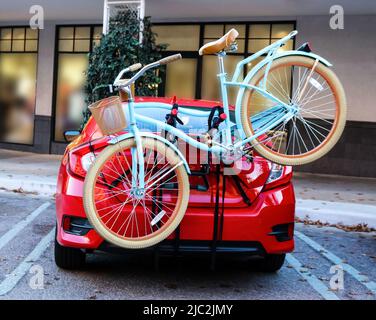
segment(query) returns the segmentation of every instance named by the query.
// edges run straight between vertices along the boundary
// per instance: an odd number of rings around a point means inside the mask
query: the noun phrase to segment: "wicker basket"
[[[89,106],[89,110],[90,110],[97,124],[101,130],[104,135],[108,135],[113,134],[119,132],[123,130],[127,127],[127,123],[125,114],[121,102],[120,97],[116,96],[112,96],[98,101]]]

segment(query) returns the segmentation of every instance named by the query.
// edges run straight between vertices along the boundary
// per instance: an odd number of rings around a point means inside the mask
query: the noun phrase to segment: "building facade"
[[[165,55],[181,52],[184,58],[181,63],[168,66],[159,94],[165,96],[176,95],[189,98],[218,99],[219,93],[215,81],[216,62],[213,56],[198,56],[198,48],[207,42],[217,38],[234,26],[239,32],[238,51],[227,58],[227,69],[230,73],[238,61],[296,29],[300,32],[296,39],[285,46],[284,51],[308,41],[312,44],[313,50],[333,63],[335,71],[345,87],[348,103],[348,121],[342,138],[333,150],[322,159],[310,165],[299,167],[303,171],[371,177],[376,177],[376,114],[374,103],[376,96],[374,85],[376,78],[376,42],[374,36],[376,29],[376,2],[368,1],[354,3],[350,1],[335,1],[343,4],[345,19],[344,29],[330,29],[330,1],[316,1],[300,8],[285,5],[283,0],[255,1],[238,0],[229,2],[221,1],[203,0],[189,6],[187,1],[151,0],[146,2],[146,15],[152,16],[159,42],[170,44]],[[63,136],[64,130],[77,128],[80,122],[82,110],[86,107],[82,90],[89,53],[101,37],[103,0],[53,1],[46,2],[44,29],[32,30],[29,26],[29,11],[32,1],[22,0],[16,3],[0,4],[0,147],[4,148],[43,153],[62,153],[66,145]],[[234,102],[235,92],[230,92],[230,100]]]

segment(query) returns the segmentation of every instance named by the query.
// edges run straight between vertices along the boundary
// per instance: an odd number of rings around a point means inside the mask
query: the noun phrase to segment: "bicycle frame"
[[[278,49],[297,34],[297,31],[293,31],[288,35],[261,50],[238,63],[235,70],[231,81],[227,81],[224,63],[225,52],[218,53],[219,72],[218,76],[220,85],[223,108],[226,115],[225,123],[226,137],[227,140],[224,145],[216,145],[210,146],[194,139],[182,131],[166,123],[146,116],[138,115],[134,110],[138,108],[150,108],[171,110],[171,105],[162,103],[135,103],[132,96],[131,90],[127,87],[121,88],[129,95],[128,105],[125,109],[129,123],[129,132],[135,137],[137,148],[132,148],[132,188],[138,190],[144,188],[144,160],[137,162],[136,158],[143,159],[140,131],[137,125],[137,121],[148,124],[156,125],[161,129],[170,133],[194,147],[198,149],[216,154],[222,153],[234,148],[240,148],[256,139],[281,123],[290,119],[296,114],[297,108],[282,101],[266,91],[267,76]],[[232,144],[230,131],[231,127],[227,88],[231,86],[255,90],[266,98],[275,102],[277,106],[272,108],[272,113],[280,111],[281,113],[268,118],[268,114],[261,117],[267,125],[263,125],[261,129],[254,135]],[[242,82],[237,81],[242,73],[245,65],[263,55],[268,54],[262,63],[266,65],[265,77],[260,86],[255,86]],[[201,111],[181,108],[179,113],[201,117],[207,117],[210,112]],[[129,138],[129,133],[115,138],[110,141],[111,145],[117,143],[123,139]]]

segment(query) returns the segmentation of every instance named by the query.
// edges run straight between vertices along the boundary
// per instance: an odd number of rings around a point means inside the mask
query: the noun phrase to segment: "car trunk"
[[[222,200],[223,180],[225,176],[225,199],[224,203],[225,207],[244,207],[248,206],[255,200],[262,190],[269,176],[270,170],[270,164],[264,159],[258,156],[254,157],[252,161],[244,157],[228,167],[218,164],[218,159],[214,157],[208,158],[207,153],[186,145],[184,142],[179,142],[179,148],[186,157],[192,173],[189,178],[190,184],[190,195],[189,206],[194,207],[214,207],[216,203],[217,189],[217,185],[219,188],[219,196]],[[219,165],[219,185],[217,181],[218,174],[218,167]]]

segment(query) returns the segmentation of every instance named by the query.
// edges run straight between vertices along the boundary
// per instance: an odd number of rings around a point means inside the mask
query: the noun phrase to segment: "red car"
[[[292,168],[273,164],[254,153],[252,159],[242,158],[242,170],[235,175],[228,176],[224,179],[218,176],[216,165],[197,165],[191,168],[190,185],[191,189],[188,208],[179,228],[165,240],[156,246],[159,252],[194,252],[223,253],[234,252],[262,257],[259,264],[264,271],[276,271],[283,265],[286,253],[292,251],[294,247],[293,233],[294,227],[295,199],[292,181]],[[84,264],[86,254],[98,251],[126,251],[107,242],[95,231],[87,220],[83,205],[83,185],[87,168],[83,160],[89,154],[97,154],[107,146],[108,137],[102,135],[93,118],[90,118],[83,131],[68,146],[63,157],[58,177],[56,200],[57,230],[55,245],[55,262],[59,267],[69,269],[81,268]],[[181,107],[198,108],[211,108],[219,103],[210,101],[181,99],[176,101]],[[190,121],[190,129],[202,129],[206,124],[194,119]],[[138,98],[138,101],[154,101],[172,103],[168,98]],[[161,111],[156,111],[152,116],[162,121],[166,115]],[[141,110],[136,112],[146,112]]]

